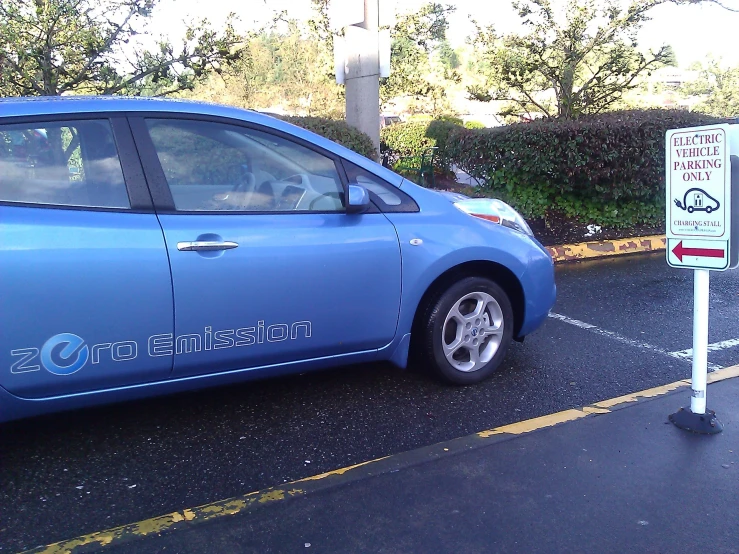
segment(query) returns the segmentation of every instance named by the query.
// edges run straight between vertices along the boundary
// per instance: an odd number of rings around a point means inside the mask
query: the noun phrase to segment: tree
[[[485,78],[484,83],[469,89],[472,98],[485,101],[502,100],[510,102],[507,112],[522,114],[537,112],[549,118],[573,119],[583,114],[604,112],[621,99],[624,93],[638,86],[638,77],[673,61],[672,49],[666,45],[656,51],[644,53],[637,48],[636,35],[651,8],[665,0],[631,0],[626,4],[620,0],[567,0],[564,20],[558,19],[548,0],[521,0],[513,3],[523,24],[530,31],[525,34],[499,36],[492,26],[478,29],[473,43],[481,60],[480,69]]]
[[[289,17],[286,12],[276,14],[272,21],[246,38],[244,59],[223,72],[223,79],[213,77],[195,89],[193,95],[197,98],[221,101],[255,109],[283,109],[287,112],[334,117],[344,117],[344,88],[336,84],[334,74],[333,39],[339,34],[331,26],[328,15],[328,2],[337,0],[312,0],[313,16],[306,22],[300,22]],[[456,67],[459,63],[457,56],[445,40],[448,23],[446,17],[454,8],[431,2],[415,12],[400,16],[391,31],[393,56],[391,77],[382,80],[381,95],[383,102],[398,96],[409,96],[423,99],[425,110],[440,111],[446,106],[446,87],[459,79]]]
[[[703,97],[703,101],[695,105],[694,110],[715,116],[728,118],[739,116],[739,67],[722,67],[720,60],[710,59],[704,65],[699,63],[691,69],[698,70],[698,79],[693,82],[689,82],[683,85],[680,92],[686,95]]]
[[[437,52],[440,61],[445,69],[450,72],[458,69],[461,65],[460,59],[458,53],[454,50],[446,39],[439,44]]]
[[[49,96],[70,93],[113,94],[144,94],[163,95],[190,89],[211,71],[221,71],[223,66],[237,61],[241,56],[240,39],[233,27],[233,16],[229,18],[223,31],[216,33],[205,20],[188,28],[182,43],[177,47],[167,41],[160,41],[156,51],[137,50],[127,53],[126,47],[149,17],[159,0],[0,0],[0,96],[37,95]]]
[[[241,74],[247,103],[279,103],[293,112],[304,112],[308,115],[334,115],[343,114],[343,102],[339,93],[340,87],[335,83],[333,73],[328,66],[333,60],[325,42],[321,40],[297,21],[290,19],[277,20],[249,41],[249,51],[255,63]]]
[[[330,0],[311,0],[313,14],[312,18],[308,20],[308,26],[311,31],[313,37],[325,44],[325,51],[331,55],[330,63],[333,63],[333,47],[335,32],[332,28],[330,17]],[[333,0],[337,2],[342,0]]]
[[[273,19],[261,28],[250,33],[245,40],[245,54],[240,62],[232,65],[219,76],[214,75],[206,82],[198,86],[191,95],[197,98],[217,101],[255,109],[282,109],[290,113],[336,117],[343,117],[344,111],[343,88],[336,84],[333,69],[332,32],[328,24],[326,8],[327,0],[318,0],[313,2],[315,17],[306,23],[290,18],[285,11],[274,15]]]
[[[436,3],[424,4],[418,11],[399,16],[395,24],[391,29],[391,72],[389,77],[381,80],[380,95],[383,104],[392,98],[404,95],[425,98],[440,98],[445,95],[444,84],[429,78],[431,71],[429,60],[432,52],[446,43],[446,33],[448,29],[448,15],[456,10],[453,6]]]

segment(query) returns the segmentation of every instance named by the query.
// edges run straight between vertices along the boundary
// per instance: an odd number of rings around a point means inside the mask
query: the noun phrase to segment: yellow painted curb
[[[730,378],[739,377],[739,365],[735,365],[721,369],[720,370],[708,373],[707,378],[707,383],[709,384],[720,381],[725,380]],[[688,378],[687,382],[690,384],[690,380]]]
[[[592,406],[596,408],[607,409],[625,403],[637,402],[641,398],[650,398],[663,395],[679,388],[691,385],[691,380],[684,380],[627,395],[595,403]]]
[[[666,246],[666,237],[662,235],[649,236],[581,243],[546,247],[555,262],[562,262],[619,255],[664,250]]]

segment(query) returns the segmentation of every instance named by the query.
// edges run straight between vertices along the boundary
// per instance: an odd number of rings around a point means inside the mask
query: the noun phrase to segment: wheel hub
[[[444,353],[448,361],[455,369],[465,372],[476,371],[488,363],[496,353],[501,344],[503,332],[503,315],[499,304],[491,295],[481,292],[474,292],[461,297],[452,307],[446,317],[442,332],[442,337]]]

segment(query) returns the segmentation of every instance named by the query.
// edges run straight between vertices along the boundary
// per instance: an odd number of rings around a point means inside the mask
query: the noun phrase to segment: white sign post
[[[726,124],[669,130],[666,135],[666,216],[667,262],[671,267],[694,268],[694,284],[692,390],[690,408],[681,408],[677,413],[670,415],[670,420],[680,428],[703,434],[715,434],[723,430],[713,411],[706,409],[708,325],[710,270],[721,271],[736,267],[739,263],[739,242],[736,237],[739,225],[732,225],[732,218],[739,210],[733,203],[739,200],[739,193],[732,196],[732,174],[739,169],[739,165],[732,171],[732,150],[733,126]],[[739,155],[739,149],[734,148],[734,153]]]

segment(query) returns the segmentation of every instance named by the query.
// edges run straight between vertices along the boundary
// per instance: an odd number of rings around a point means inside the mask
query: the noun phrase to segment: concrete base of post
[[[689,408],[681,408],[679,411],[669,416],[670,421],[679,428],[688,431],[698,434],[709,434],[707,435],[717,434],[723,431],[723,425],[717,420],[714,410],[706,410],[706,413],[702,414],[693,413]]]

